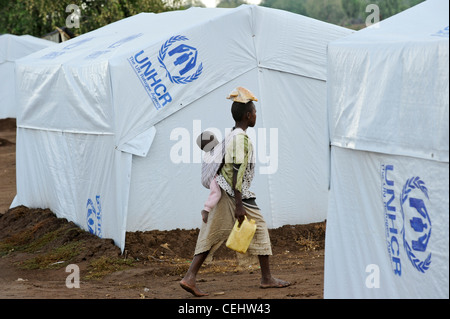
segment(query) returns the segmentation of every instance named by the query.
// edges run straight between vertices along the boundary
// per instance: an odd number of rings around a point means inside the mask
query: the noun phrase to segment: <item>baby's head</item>
[[[212,132],[208,131],[203,131],[198,137],[196,141],[198,146],[204,151],[207,152],[211,151],[219,142],[216,137]]]

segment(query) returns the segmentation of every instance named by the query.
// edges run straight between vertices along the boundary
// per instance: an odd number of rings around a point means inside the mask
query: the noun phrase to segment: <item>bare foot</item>
[[[209,212],[205,210],[202,210],[201,213],[203,222],[206,223],[207,223]]]
[[[284,288],[290,286],[291,284],[290,282],[284,281],[280,279],[274,278],[272,277],[271,279],[267,280],[261,280],[260,288],[266,289],[267,288]]]
[[[182,279],[179,283],[181,287],[192,294],[197,297],[208,296],[208,293],[202,292],[200,289],[199,290],[195,284],[191,284]]]

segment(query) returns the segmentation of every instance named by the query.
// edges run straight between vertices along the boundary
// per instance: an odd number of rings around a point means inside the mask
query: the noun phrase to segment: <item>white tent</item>
[[[15,96],[14,65],[14,61],[37,51],[55,44],[54,42],[37,38],[29,35],[24,35],[20,36],[8,34],[0,35],[0,119],[5,118],[16,118]]]
[[[340,40],[330,43],[328,54],[328,96],[331,142],[331,180],[329,206],[327,219],[324,298],[449,298],[449,21],[449,2],[445,0],[429,0],[379,23]]]
[[[64,217],[102,237],[112,238],[123,250],[126,231],[186,229],[200,227],[201,221],[200,212],[209,192],[200,184],[201,152],[194,142],[202,130],[211,129],[222,139],[232,127],[231,102],[225,98],[236,86],[245,86],[257,96],[257,126],[248,132],[256,148],[257,171],[252,187],[269,227],[323,221],[326,217],[329,174],[329,150],[326,108],[326,49],[328,42],[349,34],[350,30],[283,11],[245,5],[235,9],[192,9],[158,14],[142,13],[80,36],[17,62],[17,90],[21,108],[18,118],[17,153],[17,195],[12,206],[21,204],[31,207],[49,207],[60,217]]]

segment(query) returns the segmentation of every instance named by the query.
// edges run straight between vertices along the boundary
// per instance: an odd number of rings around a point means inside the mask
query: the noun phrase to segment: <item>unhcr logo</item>
[[[444,28],[436,32],[437,33],[432,34],[432,36],[436,36],[449,38],[449,26],[448,26]]]
[[[201,62],[196,70],[195,67],[197,63],[198,53],[197,49],[184,43],[179,44],[178,41],[186,41],[189,39],[180,35],[172,37],[163,44],[159,52],[158,59],[162,68],[164,68],[168,77],[172,83],[181,84],[186,84],[198,79],[202,72],[203,67]],[[168,59],[167,63],[168,67],[164,61]]]
[[[417,175],[407,180],[403,187],[400,198],[402,218],[404,222],[402,231],[403,239],[403,245],[407,256],[415,269],[423,273],[428,270],[431,263],[431,253],[427,253],[427,247],[430,239],[432,227],[426,204],[429,200],[428,191],[424,183]]]
[[[150,58],[146,55],[144,50],[142,50],[137,53],[128,59],[129,63],[130,63],[144,88],[151,99],[156,109],[158,110],[165,106],[173,100],[165,84],[162,83],[161,77],[154,66]]]
[[[166,77],[174,84],[187,84],[192,82],[199,78],[203,70],[203,64],[198,62],[198,49],[183,42],[190,40],[184,36],[178,35],[170,38],[162,45],[157,57],[159,64],[155,66],[154,61],[150,58],[154,55],[148,54],[143,49],[127,59],[132,67],[152,101],[157,111],[173,101],[167,85],[162,81]]]
[[[428,270],[431,264],[431,253],[427,252],[428,245],[430,240],[432,227],[429,213],[426,206],[429,201],[429,197],[428,190],[423,180],[419,176],[414,176],[399,185],[395,173],[394,165],[387,165],[383,164],[381,167],[382,191],[382,196],[384,205],[385,219],[385,228],[387,243],[387,249],[390,256],[392,268],[395,275],[402,276],[402,263],[406,257],[417,271],[424,273]],[[398,189],[401,185],[401,191]]]
[[[100,197],[98,194],[96,197],[96,206],[95,206],[93,201],[89,198],[86,205],[87,213],[87,226],[90,233],[95,235],[101,238],[102,236],[102,213],[100,201]]]

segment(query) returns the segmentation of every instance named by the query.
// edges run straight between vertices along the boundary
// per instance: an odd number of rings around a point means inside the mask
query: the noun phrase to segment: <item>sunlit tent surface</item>
[[[16,118],[15,89],[15,81],[14,62],[18,59],[26,56],[32,53],[56,44],[50,41],[38,38],[28,35],[19,36],[10,34],[4,34],[0,36],[0,119],[5,118]]]
[[[449,2],[445,0],[428,0],[412,8],[345,38],[330,43],[328,54],[328,96],[331,142],[331,183],[326,235],[325,275],[324,298],[449,298],[449,33]]]
[[[20,109],[17,120],[17,195],[12,206],[21,204],[31,207],[48,207],[60,217],[65,217],[101,237],[112,238],[123,250],[126,231],[188,229],[200,227],[200,212],[209,192],[200,182],[202,154],[194,141],[203,130],[210,129],[221,139],[235,125],[231,115],[231,102],[225,98],[236,86],[245,86],[257,96],[257,126],[248,132],[256,148],[256,175],[252,187],[269,227],[322,221],[326,218],[329,175],[329,146],[326,104],[326,49],[329,42],[350,34],[350,30],[280,10],[245,5],[235,9],[200,8],[156,14],[144,13],[116,22],[17,61],[17,84]]]

